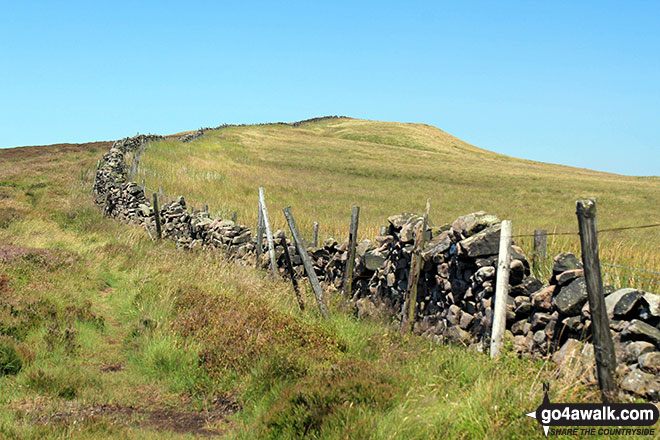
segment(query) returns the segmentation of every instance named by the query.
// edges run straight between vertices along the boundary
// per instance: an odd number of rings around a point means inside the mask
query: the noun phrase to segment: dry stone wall
[[[488,347],[492,322],[501,222],[496,216],[482,212],[475,212],[458,218],[451,224],[430,228],[426,232],[427,244],[422,252],[421,274],[419,279],[417,313],[413,331],[435,341],[453,341],[483,352]],[[521,355],[551,357],[561,369],[579,375],[587,382],[595,382],[595,368],[586,287],[581,262],[573,254],[563,253],[555,257],[552,278],[546,283],[531,276],[529,262],[521,249],[513,244],[506,322],[507,333],[512,349]],[[125,162],[125,155],[142,149],[147,143],[162,138],[154,135],[140,135],[116,141],[105,155],[95,178],[92,195],[106,215],[124,222],[138,224],[150,231],[155,231],[155,217],[159,216],[164,237],[171,239],[182,249],[220,249],[242,263],[267,267],[269,263],[267,252],[262,252],[260,262],[255,261],[257,245],[267,249],[266,240],[258,244],[251,228],[226,219],[212,218],[208,212],[190,209],[182,195],[163,205],[156,213],[142,186],[128,180],[129,167]],[[422,226],[422,218],[416,214],[405,213],[389,216],[386,234],[373,240],[363,240],[357,247],[351,303],[359,317],[377,315],[396,318],[401,316],[407,288],[414,241],[417,230]],[[653,400],[660,399],[660,296],[639,290],[606,288],[606,302],[618,363],[617,376],[624,391]],[[327,239],[320,247],[307,249],[319,279],[327,290],[338,291],[342,284],[344,268],[348,257],[348,240]],[[275,231],[276,259],[280,275],[285,276],[284,252],[279,243],[284,231]],[[286,240],[297,277],[305,274],[294,242]],[[184,142],[202,136],[206,129],[181,137]]]

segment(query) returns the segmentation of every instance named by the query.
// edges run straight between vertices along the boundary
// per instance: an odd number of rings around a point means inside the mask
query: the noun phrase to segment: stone
[[[477,283],[482,284],[487,280],[495,279],[496,271],[495,267],[490,266],[486,266],[481,268],[477,270],[473,276],[473,278]]]
[[[143,204],[139,204],[138,206],[138,210],[140,214],[144,217],[148,217],[152,215],[153,215],[153,208],[149,205]]]
[[[531,312],[533,308],[532,305],[533,304],[529,301],[523,301],[515,308],[515,312],[516,316],[522,317],[523,316],[528,316]]]
[[[518,296],[529,296],[533,293],[543,288],[543,283],[537,279],[532,277],[528,277],[519,284],[511,287],[510,294],[515,297]]]
[[[560,349],[553,354],[552,359],[559,367],[562,370],[572,369],[581,362],[581,352],[584,345],[576,339],[570,338],[562,345]]]
[[[527,324],[527,320],[523,319],[514,323],[511,327],[511,332],[515,335],[521,335],[525,334],[525,324]]]
[[[567,271],[577,269],[582,269],[582,265],[578,258],[574,254],[567,252],[562,252],[554,258],[553,275],[555,276]]]
[[[514,350],[518,353],[528,353],[532,351],[533,343],[534,343],[533,339],[531,335],[515,335],[514,338]]]
[[[534,333],[533,338],[534,343],[535,343],[539,346],[543,345],[546,339],[546,334],[543,330],[539,330]]]
[[[448,310],[447,317],[447,321],[450,325],[454,326],[458,325],[461,318],[462,312],[461,308],[456,305],[452,304],[449,308]]]
[[[497,216],[488,214],[483,211],[480,211],[459,217],[452,223],[451,228],[454,232],[460,234],[463,238],[467,238],[483,230],[500,222],[499,218]]]
[[[552,307],[552,301],[555,290],[555,286],[550,285],[544,287],[531,295],[530,298],[531,298],[533,307],[538,310],[550,311]]]
[[[383,267],[385,263],[386,259],[386,255],[374,249],[375,250],[369,250],[365,252],[364,256],[364,260],[366,268],[373,271],[377,270]]]
[[[421,223],[422,219],[418,217],[414,217],[404,224],[400,231],[399,236],[399,240],[404,243],[409,243],[414,241],[415,237],[415,233]]]
[[[655,351],[653,352],[648,352],[641,355],[638,359],[638,363],[640,368],[645,371],[654,374],[660,373],[660,352]]]
[[[574,317],[569,317],[562,320],[562,324],[567,328],[576,333],[582,331],[584,327],[581,321],[581,317],[579,316],[572,316]]]
[[[473,258],[490,255],[496,255],[499,251],[499,242],[500,238],[501,224],[496,224],[498,225],[491,226],[478,233],[460,241],[459,246],[462,252],[468,256]]]
[[[393,215],[388,217],[388,221],[394,228],[399,229],[403,227],[407,222],[414,218],[419,217],[415,214],[411,213],[400,213],[402,214]]]
[[[650,314],[655,317],[660,317],[660,295],[648,292],[645,292],[643,298],[647,302]]]
[[[445,335],[449,340],[463,344],[468,345],[472,344],[472,336],[466,331],[457,326],[452,326],[445,331]]]
[[[587,293],[586,284],[584,278],[578,278],[560,290],[558,295],[553,298],[553,304],[563,315],[575,315],[580,313],[582,307],[587,300]]]
[[[575,279],[584,276],[584,269],[572,269],[574,270],[569,270],[561,273],[556,276],[557,285],[562,286],[567,285]]]
[[[623,295],[616,304],[613,310],[613,315],[616,317],[624,317],[632,312],[638,304],[640,299],[644,296],[644,292],[637,290],[635,291],[629,292]]]
[[[452,244],[449,232],[445,231],[434,237],[428,244],[422,254],[423,260],[432,260],[448,251]]]
[[[473,322],[474,318],[471,314],[463,312],[461,315],[459,323],[459,327],[465,330],[469,330],[468,329]]]
[[[590,384],[596,382],[596,376],[595,367],[596,367],[594,351],[593,344],[589,343],[584,344],[581,354],[582,363],[582,367],[584,372],[584,379],[586,383]]]
[[[660,391],[660,381],[655,375],[644,372],[638,369],[632,369],[628,375],[623,379],[620,386],[624,390],[630,392],[639,396],[646,397],[650,399],[656,399]]]
[[[660,330],[642,321],[634,319],[622,332],[623,337],[630,340],[644,340],[653,343],[656,347],[660,347]]]
[[[512,285],[517,285],[521,283],[525,277],[525,266],[523,262],[518,259],[514,259],[510,265],[510,274],[509,283]]]
[[[606,296],[605,299],[606,310],[608,315],[611,319],[614,315],[614,309],[619,300],[626,294],[630,292],[634,292],[638,289],[624,288],[626,289],[620,289]]]
[[[630,341],[624,345],[627,356],[627,363],[633,363],[638,361],[639,357],[646,353],[655,351],[655,345],[646,341]]]

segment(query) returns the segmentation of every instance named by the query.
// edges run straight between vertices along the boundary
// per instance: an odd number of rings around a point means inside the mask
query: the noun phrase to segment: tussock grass
[[[554,372],[547,363],[518,359],[509,352],[498,362],[459,346],[437,345],[416,337],[401,337],[392,322],[363,321],[335,306],[331,320],[322,321],[311,306],[301,314],[289,283],[272,280],[255,268],[240,266],[215,252],[182,252],[169,242],[153,243],[141,229],[103,218],[88,196],[92,173],[98,153],[82,152],[0,162],[3,181],[0,211],[7,206],[22,212],[0,228],[0,242],[46,250],[0,264],[0,342],[12,366],[18,358],[22,367],[0,377],[0,437],[12,439],[109,439],[194,438],[193,434],[145,424],[139,416],[90,417],[83,411],[101,404],[146,411],[165,408],[197,412],[212,409],[219,398],[235,401],[241,410],[216,426],[225,438],[356,438],[397,439],[446,437],[453,438],[537,438],[541,429],[525,415],[541,403],[541,382],[552,379],[552,401],[596,401],[595,389],[568,378],[553,379]],[[421,127],[407,138],[360,138],[360,146],[387,141],[394,148],[425,153],[428,127]],[[315,138],[331,140],[354,137],[356,132],[336,126],[330,134],[322,124],[308,127]],[[37,198],[25,195],[26,187],[46,182]],[[241,146],[229,154],[246,164],[258,159],[245,157]],[[481,152],[466,145],[460,154]],[[311,305],[312,293],[305,287],[304,296]],[[292,128],[270,127],[279,137],[278,130],[297,130]],[[225,170],[228,183],[236,176]],[[269,138],[257,130],[251,136]],[[250,192],[234,194],[249,198]]]
[[[235,211],[241,224],[257,225],[257,186],[265,188],[274,227],[288,230],[280,208],[291,205],[299,227],[307,234],[311,234],[313,221],[319,221],[321,234],[340,238],[348,235],[351,205],[361,206],[360,233],[361,238],[374,238],[389,215],[404,212],[421,212],[428,197],[432,198],[431,223],[437,225],[453,221],[457,216],[483,209],[513,221],[514,234],[532,234],[535,228],[555,232],[577,231],[575,199],[590,196],[599,197],[598,221],[601,228],[660,223],[660,178],[624,176],[512,158],[477,148],[431,126],[346,119],[319,122],[295,128],[283,125],[236,127],[209,132],[201,138],[186,144],[171,139],[151,144],[142,158],[137,180],[145,179],[147,186],[156,189],[160,186],[172,197],[182,194],[195,208],[207,203],[213,213],[228,218]],[[614,264],[657,270],[660,266],[660,228],[601,234],[601,260]],[[648,281],[608,269],[607,280],[619,286],[634,282],[640,287],[658,289],[657,275]],[[550,237],[549,251],[552,256],[563,250],[580,253],[578,237]],[[516,239],[530,255],[534,241],[527,236]]]

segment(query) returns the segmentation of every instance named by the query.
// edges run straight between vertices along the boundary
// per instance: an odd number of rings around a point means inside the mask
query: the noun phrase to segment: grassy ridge
[[[215,414],[218,401],[232,401],[242,409],[236,413],[225,413],[201,427],[216,430],[229,438],[365,438],[385,439],[434,438],[527,438],[540,436],[540,426],[522,414],[539,405],[541,383],[554,375],[547,364],[506,357],[497,363],[461,347],[431,344],[418,338],[401,338],[389,322],[359,321],[333,304],[333,319],[321,323],[313,310],[299,314],[289,283],[272,281],[261,272],[225,261],[220,254],[178,252],[169,241],[154,245],[142,229],[103,218],[88,196],[93,168],[101,150],[83,149],[75,152],[0,159],[0,211],[4,216],[0,231],[0,241],[22,255],[0,260],[0,323],[1,372],[0,377],[0,437],[12,439],[109,438],[195,438],[201,428],[193,423],[178,431],[157,416],[165,411],[176,411],[176,419],[186,420]],[[553,381],[553,400],[591,400],[595,392],[568,378]],[[98,416],[89,411],[103,405],[110,409]]]
[[[428,125],[379,122],[340,118],[296,127],[282,125],[234,127],[212,132],[189,144],[168,140],[152,144],[143,156],[138,177],[154,189],[163,186],[165,193],[173,196],[183,194],[196,208],[207,203],[214,212],[227,217],[237,211],[240,223],[256,224],[257,187],[264,185],[275,226],[285,230],[285,223],[280,207],[291,205],[302,230],[311,232],[313,222],[318,221],[324,234],[340,237],[347,235],[351,205],[361,206],[360,235],[373,238],[389,215],[401,212],[421,212],[428,196],[432,199],[431,221],[437,224],[450,222],[460,215],[478,210],[486,210],[513,221],[515,234],[527,234],[538,228],[552,231],[577,231],[574,200],[587,196],[599,197],[599,226],[603,228],[646,224],[660,222],[657,208],[660,204],[659,178],[631,177],[517,159],[482,150]],[[660,262],[660,228],[603,234],[600,238],[602,261],[656,270]],[[656,290],[660,287],[655,276],[650,282],[639,278],[630,279],[631,272],[608,270],[606,281],[618,286],[629,284]],[[579,241],[577,235],[550,237],[550,255],[566,250],[579,253]],[[530,253],[533,241],[528,236],[515,239]]]

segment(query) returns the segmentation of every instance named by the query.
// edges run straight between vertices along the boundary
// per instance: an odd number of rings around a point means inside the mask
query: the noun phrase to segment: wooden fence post
[[[535,268],[538,264],[539,260],[542,260],[546,258],[547,246],[547,230],[534,230],[534,237],[533,265]]]
[[[271,268],[271,272],[274,279],[277,279],[278,272],[277,271],[277,266],[275,252],[274,242],[269,218],[265,201],[265,197],[263,188],[259,186],[259,198],[261,206],[263,222],[265,228],[268,245],[269,249]]]
[[[301,258],[309,281],[312,287],[320,313],[325,318],[330,318],[330,313],[324,301],[323,292],[314,269],[312,262],[300,236],[290,207],[285,207],[283,211],[294,240],[296,247]]]
[[[162,235],[161,222],[160,218],[160,214],[158,202],[158,195],[155,193],[153,193],[153,206],[155,222],[157,239],[161,241]]]
[[[100,158],[97,162],[97,164],[91,189],[90,194],[91,195],[93,196],[96,184],[96,181],[98,177],[98,172],[101,166],[101,161]]]
[[[315,248],[318,247],[318,240],[319,228],[319,224],[318,222],[314,222],[313,225],[313,245]]]
[[[141,180],[141,184],[143,191],[143,192],[147,192],[146,191],[145,179],[143,179]]]
[[[512,223],[508,220],[503,220],[501,224],[498,263],[496,281],[496,288],[493,314],[490,353],[491,358],[497,358],[500,354],[506,328],[506,311],[507,299],[509,292],[509,278],[511,259],[512,229]]]
[[[576,204],[583,262],[592,324],[591,325],[595,358],[597,366],[598,379],[603,401],[609,403],[617,401],[617,387],[613,376],[616,366],[616,359],[605,303],[599,257],[596,216],[597,210],[597,203],[595,198],[577,200]]]
[[[381,236],[385,236],[387,233],[387,227],[385,226],[380,226],[380,231],[379,231]]]
[[[421,224],[417,232],[415,239],[411,261],[406,298],[407,310],[404,308],[401,324],[401,331],[404,332],[413,329],[415,320],[415,314],[417,302],[417,292],[422,260],[421,255],[425,242],[429,211],[430,211],[430,199],[427,199],[425,211]]]
[[[304,303],[301,295],[299,290],[298,283],[295,277],[295,274],[291,260],[286,240],[286,236],[283,235],[280,240],[280,244],[283,248],[283,254],[286,268],[291,280],[296,298],[301,311],[304,311]]]
[[[261,200],[259,197],[258,202],[258,213],[257,232],[256,241],[257,239],[256,248],[256,267],[259,267],[261,254],[263,249],[263,237],[264,231],[263,216],[263,212],[261,206]]]
[[[351,299],[352,296],[352,291],[353,273],[355,261],[357,234],[359,219],[359,211],[360,209],[357,205],[352,208],[351,222],[349,231],[348,256],[345,267],[344,276],[344,282],[343,291],[344,295]]]

